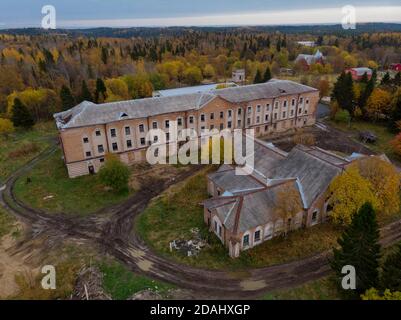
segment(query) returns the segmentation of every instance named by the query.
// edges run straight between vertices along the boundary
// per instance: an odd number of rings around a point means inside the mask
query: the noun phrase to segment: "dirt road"
[[[16,199],[13,192],[14,183],[19,176],[47,157],[56,150],[56,145],[45,152],[16,172],[8,180],[5,188],[0,194],[0,203],[26,223],[32,226],[32,237],[45,234],[49,234],[51,241],[62,241],[66,238],[91,241],[99,246],[101,250],[110,254],[129,266],[132,270],[156,279],[162,280],[193,291],[199,298],[231,298],[235,299],[248,298],[255,298],[268,291],[296,286],[326,276],[330,271],[327,260],[330,255],[329,251],[309,258],[285,264],[262,268],[248,270],[247,275],[240,278],[236,275],[225,271],[204,270],[176,263],[154,253],[133,231],[133,226],[135,219],[146,207],[151,200],[172,185],[187,178],[202,167],[194,166],[189,170],[181,172],[174,178],[161,178],[143,181],[142,188],[124,203],[102,211],[87,218],[73,217],[61,214],[50,214],[37,210],[28,207]],[[401,221],[398,221],[381,229],[382,245],[389,245],[401,240]]]

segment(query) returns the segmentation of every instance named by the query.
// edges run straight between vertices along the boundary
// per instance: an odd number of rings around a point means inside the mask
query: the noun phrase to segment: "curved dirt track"
[[[172,283],[180,287],[192,290],[199,298],[239,298],[255,298],[268,291],[296,286],[328,275],[330,271],[328,263],[329,251],[301,260],[279,265],[256,269],[248,269],[245,275],[239,276],[231,272],[199,269],[171,261],[153,252],[146,245],[133,231],[133,226],[135,219],[146,207],[151,199],[160,194],[170,186],[189,177],[201,167],[196,165],[189,170],[181,173],[174,179],[163,178],[144,181],[144,186],[124,203],[104,210],[87,218],[70,217],[62,214],[50,214],[28,207],[15,198],[13,191],[14,184],[17,179],[36,164],[45,159],[58,147],[53,146],[16,172],[7,180],[6,188],[0,194],[0,203],[7,207],[14,214],[32,226],[36,233],[52,232],[67,237],[89,240],[98,245],[104,251],[120,260],[135,271],[157,279]],[[382,244],[386,246],[401,240],[401,220],[384,227],[381,231]]]

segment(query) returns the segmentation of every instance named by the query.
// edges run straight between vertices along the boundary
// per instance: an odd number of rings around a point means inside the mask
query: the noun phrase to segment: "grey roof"
[[[174,112],[179,112],[199,109],[216,97],[221,97],[233,103],[238,103],[242,102],[288,95],[288,94],[303,93],[318,90],[295,82],[284,80],[275,80],[273,79],[265,83],[245,86],[213,90],[206,93],[198,93],[186,94],[162,97],[157,97],[99,104],[96,104],[85,101],[73,108],[64,112],[54,114],[59,129],[71,128],[92,125],[109,123],[121,120],[124,113],[125,115],[124,119],[134,119],[141,118]]]
[[[372,69],[365,67],[360,67],[356,68],[352,68],[350,69],[355,70],[358,76],[363,76],[366,72],[368,75],[373,73]]]
[[[315,148],[308,149],[296,146],[289,154],[286,160],[284,161],[272,171],[272,178],[278,179],[287,178],[297,178],[301,186],[301,191],[306,207],[309,208],[318,195],[325,191],[335,176],[339,174],[343,169],[342,165],[349,163],[344,159],[341,161],[340,159]]]
[[[235,174],[235,170],[232,166],[230,169],[217,171],[208,175],[209,179],[210,179],[219,187],[234,194],[238,194],[238,193],[251,190],[262,189],[265,187],[264,184],[259,181],[251,176],[247,175],[242,176]]]
[[[228,82],[226,83],[218,83],[210,84],[195,86],[178,88],[162,90],[155,91],[152,96],[161,96],[159,97],[173,96],[189,94],[198,93],[202,93],[209,92],[215,90],[219,90],[217,87],[221,85],[229,86],[231,87],[235,87],[238,85],[232,82]]]

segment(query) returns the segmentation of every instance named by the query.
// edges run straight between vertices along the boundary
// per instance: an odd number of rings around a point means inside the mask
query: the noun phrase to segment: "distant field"
[[[57,134],[54,122],[38,123],[32,130],[22,130],[21,128],[7,138],[0,136],[0,184],[13,172],[35,157],[36,156],[50,145],[50,139],[56,137]]]

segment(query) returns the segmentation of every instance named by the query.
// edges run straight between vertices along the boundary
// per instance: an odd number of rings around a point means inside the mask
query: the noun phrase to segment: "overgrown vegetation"
[[[136,293],[143,290],[151,290],[162,294],[173,287],[171,285],[153,280],[141,275],[137,275],[118,262],[104,262],[100,263],[100,269],[103,274],[103,287],[108,294],[114,299],[119,300],[126,300]]]
[[[108,206],[118,203],[127,198],[133,190],[118,192],[114,192],[105,187],[101,182],[98,175],[93,175],[80,177],[73,179],[69,178],[67,172],[65,165],[61,158],[61,151],[59,150],[37,165],[29,172],[16,181],[15,188],[15,193],[18,198],[30,206],[54,213],[58,213],[62,212],[67,214],[86,215]]]
[[[291,232],[285,237],[279,237],[263,243],[250,250],[241,253],[239,258],[233,259],[228,256],[228,250],[214,234],[209,232],[203,220],[203,207],[199,204],[208,197],[206,175],[211,169],[207,168],[186,181],[169,190],[160,197],[154,200],[139,218],[137,224],[137,231],[144,240],[155,250],[166,257],[194,266],[207,268],[236,270],[248,267],[259,267],[278,264],[304,258],[332,248],[335,244],[337,238],[341,231],[341,227],[334,226],[330,224],[323,224],[308,229]],[[202,250],[197,257],[187,257],[175,251],[170,252],[169,242],[179,238],[190,239],[191,235],[190,228],[198,227],[201,233],[208,241],[208,246]]]
[[[20,129],[10,134],[6,137],[0,135],[0,185],[11,173],[19,168],[36,156],[50,145],[50,139],[56,136],[56,132],[54,124],[55,123],[50,122],[46,123],[42,123],[38,124],[31,130]]]

